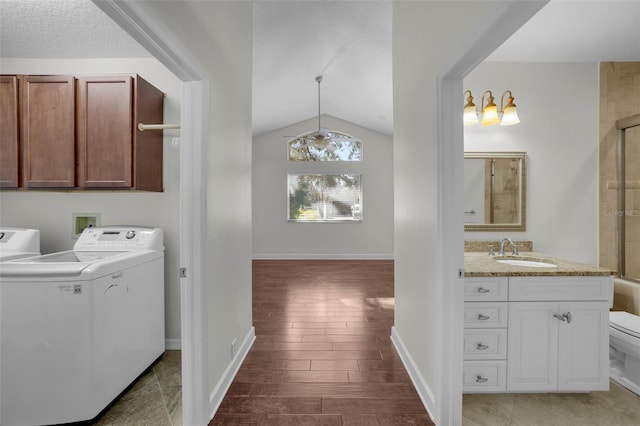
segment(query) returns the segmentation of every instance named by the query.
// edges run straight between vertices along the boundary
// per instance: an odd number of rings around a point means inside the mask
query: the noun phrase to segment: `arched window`
[[[309,132],[288,140],[288,155],[290,161],[362,161],[362,142],[348,134],[322,128],[318,131]]]
[[[288,173],[288,220],[296,222],[362,222],[362,198],[361,175],[352,167],[340,174],[318,173],[318,167],[309,167],[309,173],[299,173],[301,167],[296,165],[297,173]],[[288,161],[315,162],[362,162],[362,141],[345,133],[321,128],[320,130],[306,133],[288,140]]]

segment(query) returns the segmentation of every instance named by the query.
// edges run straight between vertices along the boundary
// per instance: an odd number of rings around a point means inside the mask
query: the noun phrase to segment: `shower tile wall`
[[[617,203],[618,173],[616,159],[616,151],[617,131],[615,127],[616,120],[640,113],[640,62],[608,62],[600,64],[600,134],[599,171],[600,205],[599,248],[600,266],[616,270],[618,265],[618,214],[626,214],[626,224],[627,232],[626,239],[627,259],[640,257],[640,130],[636,128],[628,130],[626,135],[627,145],[634,147],[627,150],[626,167],[627,175],[626,190],[627,204],[626,213],[619,211]],[[631,266],[627,261],[627,275],[640,278],[640,263]]]

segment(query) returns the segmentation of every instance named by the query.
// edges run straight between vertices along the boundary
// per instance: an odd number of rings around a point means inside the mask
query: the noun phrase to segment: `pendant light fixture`
[[[322,75],[317,75],[314,80],[318,83],[318,130],[301,135],[293,139],[302,139],[309,146],[311,146],[317,150],[334,150],[338,148],[337,144],[341,142],[360,142],[360,140],[344,133],[331,130],[321,126],[321,92],[320,85],[323,79]]]
[[[489,89],[483,93],[481,101],[481,110],[479,115],[473,102],[473,97],[470,90],[466,90],[464,96],[468,93],[467,102],[464,106],[463,121],[463,125],[472,125],[480,122],[483,126],[488,126],[500,123],[501,126],[507,126],[516,124],[520,122],[517,112],[512,93],[509,89],[501,95],[501,108],[499,112],[492,93]],[[508,93],[507,105],[503,107],[504,103],[504,98]],[[485,95],[488,95],[486,105],[485,102]],[[478,119],[478,115],[482,116],[481,120]]]

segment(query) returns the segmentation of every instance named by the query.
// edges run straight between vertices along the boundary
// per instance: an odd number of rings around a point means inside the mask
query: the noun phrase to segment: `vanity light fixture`
[[[485,91],[482,96],[481,103],[482,108],[479,114],[476,109],[471,91],[467,90],[464,94],[468,93],[467,102],[464,107],[463,120],[464,125],[471,125],[479,122],[483,125],[487,126],[499,123],[502,126],[514,125],[520,122],[517,112],[515,103],[513,102],[514,98],[510,90],[505,91],[501,97],[501,110],[497,111],[497,107],[494,102],[495,98],[490,90]],[[506,107],[504,105],[504,97],[508,94]],[[485,102],[485,95],[488,95],[486,105]],[[479,115],[482,115],[482,119],[479,121]]]
[[[479,123],[476,107],[473,101],[473,97],[470,90],[464,92],[465,96],[468,92],[467,103],[464,107],[463,120],[464,125],[470,125]]]

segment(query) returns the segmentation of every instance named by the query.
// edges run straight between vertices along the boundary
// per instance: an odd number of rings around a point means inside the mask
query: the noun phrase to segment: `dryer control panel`
[[[157,228],[134,226],[111,226],[107,227],[96,227],[86,228],[82,233],[74,246],[74,251],[87,251],[98,250],[102,251],[123,250],[127,251],[138,250],[164,250],[163,243],[163,234],[162,229]]]

